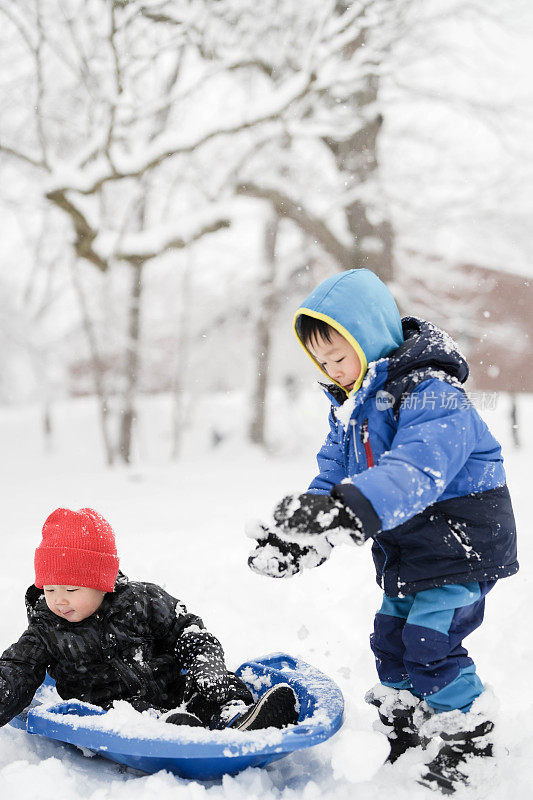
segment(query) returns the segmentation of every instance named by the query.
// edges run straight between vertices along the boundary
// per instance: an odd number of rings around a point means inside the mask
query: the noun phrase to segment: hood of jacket
[[[462,384],[467,380],[469,373],[468,365],[453,339],[444,331],[431,323],[414,317],[404,317],[402,321],[402,325],[404,341],[390,356],[372,364],[357,395],[356,404],[363,402],[366,396],[382,388],[392,395],[395,400],[401,400],[402,396],[423,380],[433,377],[437,377],[453,383]],[[336,406],[343,405],[347,398],[344,390],[333,384],[321,384],[329,400]]]
[[[294,320],[294,328],[298,339],[319,370],[331,381],[330,377],[307,349],[300,336],[300,319],[303,314],[326,322],[346,339],[354,349],[358,356],[361,364],[361,371],[352,389],[348,392],[339,384],[333,381],[345,396],[350,396],[359,390],[370,363],[388,356],[396,350],[404,341],[400,314],[393,296],[383,282],[372,271],[365,269],[352,269],[326,279],[307,297],[296,313]]]
[[[413,317],[405,317],[402,321],[403,336],[404,341],[388,359],[388,367],[387,384],[390,386],[401,381],[415,371],[419,373],[441,372],[456,380],[461,384],[467,380],[469,372],[468,365],[464,357],[460,352],[456,343],[446,332],[429,322]]]

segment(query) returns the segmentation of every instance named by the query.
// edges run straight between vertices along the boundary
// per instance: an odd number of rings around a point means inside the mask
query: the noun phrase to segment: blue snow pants
[[[475,665],[461,641],[483,623],[485,596],[497,581],[449,585],[433,588],[399,598],[384,595],[382,605],[375,618],[374,631],[371,637],[371,646],[375,656],[378,675],[382,684],[400,689],[407,689],[424,700],[438,712],[460,709],[466,712],[483,690],[483,685],[476,673]]]

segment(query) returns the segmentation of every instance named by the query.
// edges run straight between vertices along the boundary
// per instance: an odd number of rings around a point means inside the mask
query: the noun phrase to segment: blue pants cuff
[[[428,695],[424,698],[427,704],[433,708],[439,713],[458,709],[465,713],[469,710],[474,700],[482,693],[484,688],[482,683],[475,670],[475,664],[461,670],[458,676],[443,688],[432,694]]]

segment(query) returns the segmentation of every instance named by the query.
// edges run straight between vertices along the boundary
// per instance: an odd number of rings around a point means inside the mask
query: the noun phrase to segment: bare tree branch
[[[112,3],[109,11],[110,21],[109,42],[111,51],[113,58],[113,71],[115,86],[116,97],[119,98],[123,91],[123,79],[119,53],[115,40],[117,32],[116,13],[115,3]],[[110,104],[108,129],[106,138],[105,151],[109,159],[110,157],[110,151],[113,140],[114,128],[117,109],[117,103],[114,101]]]
[[[175,236],[157,244],[157,247],[136,252],[132,251],[125,251],[118,249],[113,255],[114,259],[121,261],[125,261],[135,264],[153,259],[173,249],[182,249],[186,248],[194,242],[209,234],[225,228],[229,228],[231,223],[230,219],[219,219],[205,224],[192,233],[188,236]]]
[[[127,124],[144,119],[151,118],[156,114],[166,111],[172,107],[190,98],[211,80],[225,74],[247,69],[254,68],[272,79],[273,69],[267,62],[256,59],[242,57],[235,60],[227,60],[208,70],[192,85],[183,90],[171,93],[169,89],[163,100],[153,104],[147,104],[141,109],[136,109],[135,115],[130,115],[127,119]]]
[[[16,29],[32,54],[35,52],[35,44],[32,39],[31,31],[26,27],[26,23],[13,13],[14,4],[10,2],[7,6],[3,2],[0,6],[0,13],[4,15],[13,25]]]
[[[48,168],[46,163],[38,158],[32,156],[6,144],[0,142],[0,152],[2,152],[39,169],[47,170]]]
[[[43,163],[48,165],[48,143],[44,127],[43,114],[43,101],[45,93],[43,74],[42,54],[45,37],[41,11],[41,5],[40,0],[36,0],[36,15],[37,41],[34,52],[35,65],[36,69],[36,97],[35,110],[37,133],[41,149]]]
[[[344,268],[352,267],[353,253],[351,248],[343,244],[333,233],[323,220],[307,210],[299,203],[277,189],[262,187],[249,182],[237,186],[236,191],[240,195],[268,201],[272,206],[278,217],[287,217],[291,219],[316,242],[317,242]]]
[[[106,272],[109,267],[109,262],[100,256],[93,247],[93,243],[97,235],[97,233],[89,223],[86,217],[81,211],[72,201],[67,198],[65,191],[58,190],[54,190],[46,194],[47,199],[63,211],[69,215],[75,231],[76,237],[73,246],[76,253],[79,257],[86,259],[92,263],[102,272]]]
[[[221,126],[210,130],[202,135],[192,138],[189,142],[160,144],[159,147],[154,147],[154,154],[137,165],[127,165],[127,158],[124,159],[125,165],[112,168],[110,172],[106,171],[88,185],[57,186],[57,191],[63,192],[72,190],[84,195],[91,195],[107,183],[128,178],[136,178],[155,168],[173,156],[191,153],[216,138],[236,134],[259,126],[267,122],[278,121],[280,117],[290,106],[307,93],[316,76],[312,73],[303,77],[297,76],[291,91],[284,91],[282,100],[277,103],[272,103],[268,111],[245,119],[240,122]]]

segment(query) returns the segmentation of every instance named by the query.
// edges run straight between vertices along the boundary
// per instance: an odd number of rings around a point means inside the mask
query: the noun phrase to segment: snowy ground
[[[381,766],[387,750],[383,738],[371,730],[375,712],[364,704],[363,694],[376,680],[367,640],[380,595],[374,576],[369,549],[338,549],[324,566],[295,579],[279,582],[254,576],[245,566],[250,543],[242,534],[246,519],[263,516],[286,491],[304,489],[314,472],[314,455],[325,429],[326,401],[311,393],[290,409],[277,402],[272,439],[285,442],[283,454],[267,456],[241,443],[246,417],[239,396],[204,398],[194,411],[181,460],[171,466],[165,458],[170,446],[165,423],[169,416],[165,398],[148,401],[143,408],[139,466],[111,471],[103,468],[94,408],[88,400],[67,403],[56,409],[56,440],[53,453],[44,454],[36,408],[0,410],[0,439],[2,443],[2,505],[0,551],[3,575],[0,596],[0,650],[16,639],[25,626],[24,590],[33,580],[33,555],[45,516],[57,506],[93,506],[114,525],[123,570],[132,578],[156,581],[185,602],[223,642],[230,668],[251,657],[282,650],[299,656],[331,675],[343,689],[346,702],[345,727],[328,742],[275,763],[263,770],[252,770],[209,784],[192,783],[163,772],[142,778],[116,766],[5,726],[0,732],[0,796],[45,800],[126,798],[133,800],[182,798],[287,800],[323,798],[372,800],[434,797],[433,793],[415,783],[418,754],[408,754],[393,766]],[[485,624],[468,641],[482,679],[493,686],[499,699],[497,772],[485,765],[476,777],[477,787],[459,792],[457,797],[530,798],[533,769],[533,696],[526,682],[533,660],[533,640],[528,633],[528,593],[531,589],[528,530],[531,503],[530,458],[533,451],[533,432],[525,429],[523,450],[514,451],[509,440],[506,397],[501,397],[497,409],[484,415],[504,443],[508,476],[519,524],[521,573],[500,583],[488,598]],[[228,436],[216,449],[209,447],[214,428]],[[533,413],[533,401],[525,397],[521,411],[524,421]]]

